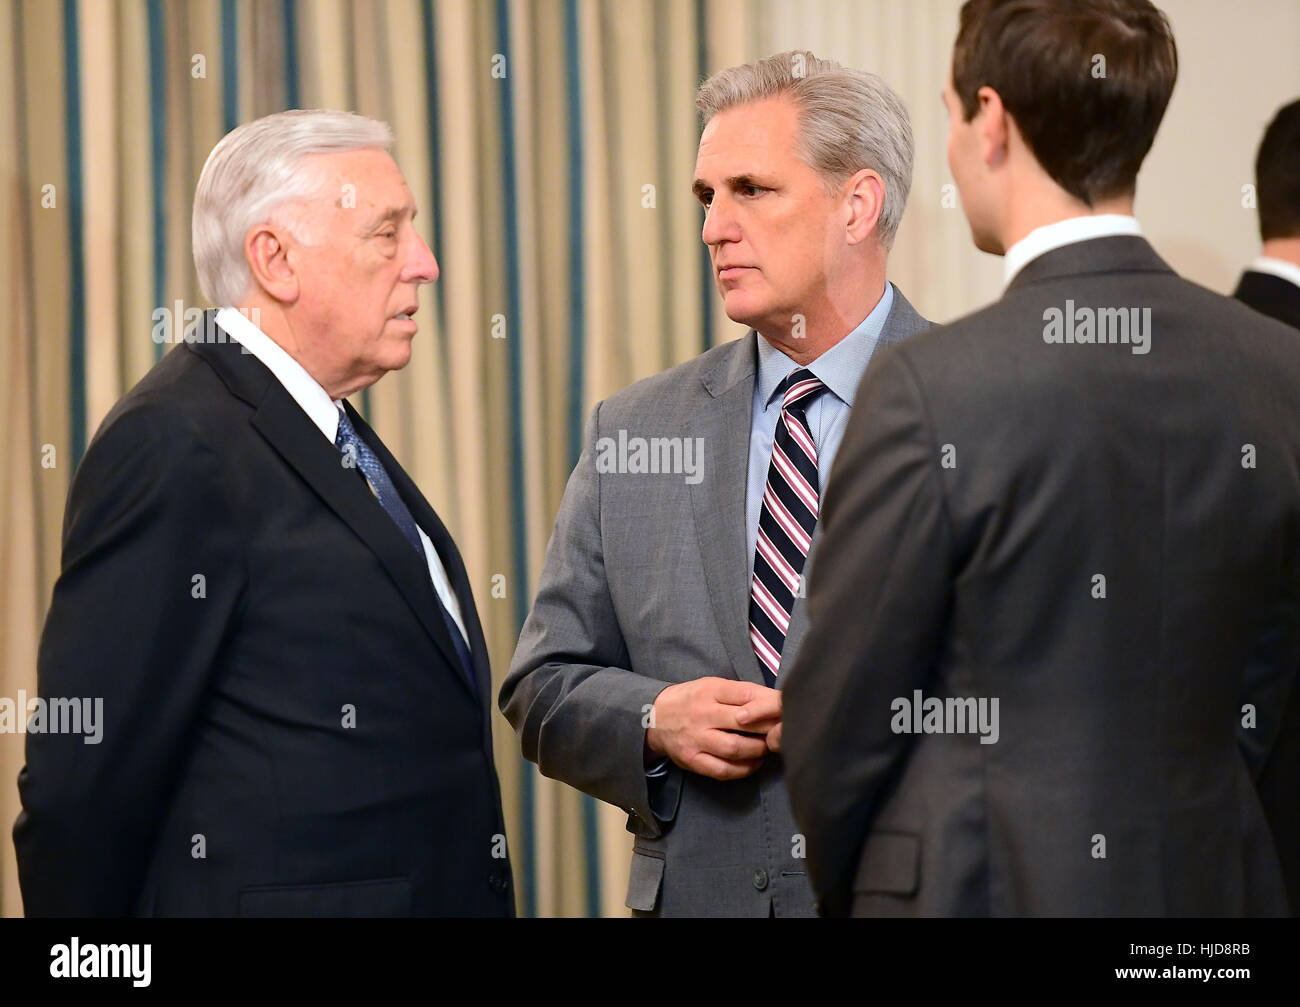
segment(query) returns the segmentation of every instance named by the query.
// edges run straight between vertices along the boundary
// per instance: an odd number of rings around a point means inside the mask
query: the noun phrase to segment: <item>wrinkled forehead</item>
[[[397,164],[387,152],[377,147],[360,150],[311,154],[304,158],[303,169],[314,173],[318,180],[318,192],[322,198],[340,210],[362,209],[371,210],[377,207],[406,207],[413,213],[415,208],[412,194]]]

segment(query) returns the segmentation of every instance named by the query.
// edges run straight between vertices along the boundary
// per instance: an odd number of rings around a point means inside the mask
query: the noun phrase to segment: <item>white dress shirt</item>
[[[1267,256],[1260,256],[1253,261],[1248,268],[1248,270],[1273,275],[1289,281],[1300,288],[1300,265],[1278,258]]]
[[[1119,214],[1099,214],[1071,218],[1036,228],[1006,251],[1004,259],[1004,286],[1008,284],[1027,263],[1047,252],[1069,244],[1107,236],[1122,235],[1141,236],[1141,231],[1136,217]]]
[[[286,351],[234,307],[222,307],[216,315],[217,324],[268,368],[331,444],[335,444],[342,400],[333,400],[314,378]],[[433,586],[464,638],[468,640],[460,607],[445,570],[429,537],[416,522]]]

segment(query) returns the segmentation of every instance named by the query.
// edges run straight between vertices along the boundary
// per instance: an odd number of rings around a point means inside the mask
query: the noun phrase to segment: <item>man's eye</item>
[[[699,197],[701,204],[706,207],[710,205],[713,197],[711,191],[703,194]]]
[[[386,238],[391,239],[396,237],[396,232],[392,230],[380,232],[379,236]]]
[[[746,195],[755,195],[762,190],[758,186],[750,184],[748,185],[742,186],[742,192]]]

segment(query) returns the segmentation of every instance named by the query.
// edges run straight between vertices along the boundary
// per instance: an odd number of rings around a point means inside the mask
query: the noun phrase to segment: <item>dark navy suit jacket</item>
[[[411,512],[434,543],[458,597],[473,654],[475,686],[460,670],[426,567],[364,483],[263,364],[225,336],[208,313],[203,340],[176,347],[113,408],[90,445],[73,481],[65,515],[62,567],[40,645],[38,679],[42,697],[103,697],[102,739],[92,746],[76,735],[30,734],[19,783],[23,809],[13,830],[27,915],[458,915],[505,916],[513,913],[512,884],[490,734],[488,656],[463,562],[443,523],[371,429],[348,407],[355,428],[377,453]]]

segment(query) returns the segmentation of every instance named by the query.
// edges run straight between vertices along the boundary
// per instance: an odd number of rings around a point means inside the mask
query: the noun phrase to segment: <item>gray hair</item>
[[[245,235],[254,226],[275,220],[288,227],[300,241],[310,240],[298,215],[284,215],[285,206],[318,195],[322,182],[319,172],[307,170],[304,161],[309,155],[377,148],[391,152],[394,136],[388,124],[349,112],[316,109],[283,111],[238,126],[219,141],[206,159],[196,188],[192,217],[192,249],[199,282],[204,295],[217,306],[235,306],[248,294],[252,278],[243,250]]]
[[[836,187],[864,167],[877,171],[884,181],[884,198],[877,226],[878,239],[885,248],[890,248],[902,217],[911,183],[914,145],[908,112],[900,98],[879,76],[818,58],[808,50],[792,50],[723,70],[709,77],[700,87],[695,101],[706,122],[725,109],[770,98],[788,97],[800,108],[800,146],[803,159],[826,179],[829,187]]]

